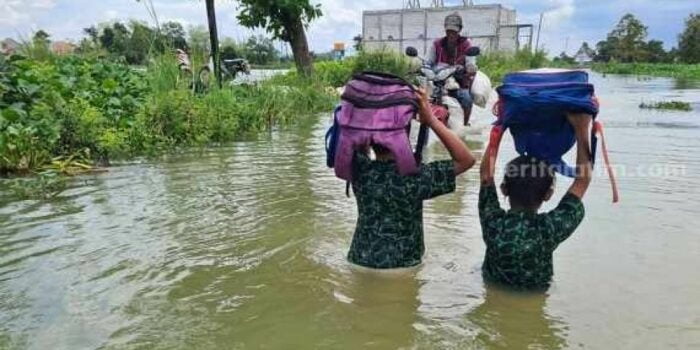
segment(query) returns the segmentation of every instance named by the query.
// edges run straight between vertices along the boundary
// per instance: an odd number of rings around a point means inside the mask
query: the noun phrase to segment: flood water
[[[354,199],[345,197],[345,185],[325,165],[322,139],[329,120],[326,115],[228,147],[187,152],[159,160],[134,162],[111,167],[108,173],[73,178],[70,187],[51,201],[14,200],[0,184],[0,349],[355,349],[362,348],[385,349],[682,349],[700,347],[700,88],[668,79],[645,79],[592,75],[600,98],[611,158],[618,169],[621,202],[613,206],[607,178],[599,174],[585,198],[586,216],[578,231],[555,252],[553,285],[546,293],[520,294],[484,285],[479,269],[485,251],[477,214],[478,172],[475,168],[459,178],[456,192],[426,203],[424,216],[426,249],[423,265],[417,271],[401,274],[380,274],[352,269],[345,260],[356,218]],[[480,156],[493,117],[485,110],[478,110],[468,140]],[[641,101],[675,99],[693,102],[694,112],[648,111],[636,107]],[[447,158],[445,150],[438,145],[428,148],[429,159]],[[500,164],[513,157],[512,142],[501,146]],[[559,177],[555,197],[560,199],[571,180]]]

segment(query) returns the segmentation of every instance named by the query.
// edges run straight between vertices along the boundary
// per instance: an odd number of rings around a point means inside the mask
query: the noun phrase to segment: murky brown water
[[[585,201],[588,214],[578,231],[556,252],[554,284],[546,294],[518,294],[484,286],[479,270],[484,252],[477,215],[478,174],[474,169],[459,179],[456,193],[431,201],[425,208],[426,252],[424,265],[412,274],[386,276],[351,269],[345,261],[356,214],[354,201],[344,196],[345,185],[324,166],[322,139],[327,121],[325,116],[295,128],[213,150],[193,151],[156,162],[133,163],[113,167],[105,174],[75,178],[70,188],[51,201],[15,201],[2,189],[0,197],[0,348],[59,349],[210,349],[402,348],[551,349],[565,348],[614,349],[700,348],[700,161],[700,90],[666,80],[593,76],[603,105],[602,117],[615,164],[627,172],[619,176],[622,202],[612,206],[606,177],[597,177]],[[638,110],[638,102],[671,98],[694,102],[695,112],[654,112]],[[479,110],[469,143],[481,149],[492,116]],[[505,143],[501,163],[513,156],[511,144]],[[447,157],[438,145],[429,149],[432,158]],[[570,180],[559,178],[557,197],[563,194]]]

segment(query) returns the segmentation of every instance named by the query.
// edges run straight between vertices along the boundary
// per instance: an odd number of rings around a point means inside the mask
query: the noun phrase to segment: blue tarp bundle
[[[567,120],[565,112],[581,112],[597,116],[599,108],[594,96],[594,86],[588,82],[588,75],[585,71],[569,70],[537,70],[506,74],[503,85],[497,88],[499,94],[498,119],[495,123],[497,134],[509,129],[514,139],[516,150],[520,155],[529,155],[548,162],[562,175],[574,177],[576,172],[562,160],[562,156],[570,150],[575,143],[575,136],[573,128]],[[594,131],[591,135],[592,156],[594,161],[597,141]]]

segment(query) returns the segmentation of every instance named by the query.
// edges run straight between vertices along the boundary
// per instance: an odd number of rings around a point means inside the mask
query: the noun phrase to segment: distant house
[[[64,55],[71,54],[75,51],[76,47],[74,44],[66,41],[57,41],[52,43],[51,48],[52,52],[58,55]]]
[[[10,38],[6,38],[0,42],[0,53],[7,55],[9,55],[14,54],[17,50],[20,44],[16,41],[15,40]]]
[[[573,58],[576,63],[580,65],[584,65],[588,64],[592,62],[595,55],[595,51],[590,48],[586,42],[584,42]]]

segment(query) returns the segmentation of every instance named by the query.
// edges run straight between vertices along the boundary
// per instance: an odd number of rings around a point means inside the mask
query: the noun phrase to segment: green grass
[[[516,71],[539,68],[551,65],[551,62],[547,59],[544,51],[539,51],[534,53],[526,49],[518,51],[514,54],[496,52],[492,53],[488,53],[477,58],[477,64],[480,70],[486,74],[490,78],[492,82],[496,84],[501,82],[505,74]]]
[[[91,161],[106,165],[112,160],[159,153],[181,147],[219,144],[236,140],[245,134],[293,123],[303,116],[331,109],[337,98],[325,89],[326,85],[316,80],[288,77],[283,84],[271,81],[250,85],[238,85],[196,94],[190,88],[190,78],[180,72],[173,57],[153,57],[145,70],[103,60],[75,56],[38,59],[15,57],[8,61],[0,55],[0,174],[17,173],[35,173],[51,164],[61,164],[60,159],[68,159],[77,153],[87,154]]]
[[[692,107],[691,107],[690,103],[681,101],[661,101],[659,102],[652,102],[648,103],[642,102],[639,106],[639,108],[646,109],[656,109],[673,110],[688,111],[692,111]]]
[[[591,66],[593,70],[601,73],[608,74],[646,75],[664,77],[670,77],[700,80],[700,64],[678,64],[656,63],[595,63]]]

